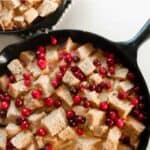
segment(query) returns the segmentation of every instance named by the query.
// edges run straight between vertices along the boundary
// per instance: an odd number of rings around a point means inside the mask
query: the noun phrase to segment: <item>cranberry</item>
[[[27,87],[31,86],[31,81],[29,80],[24,80],[24,85]]]
[[[124,123],[123,119],[119,118],[116,120],[116,124],[118,128],[123,128],[124,124]]]
[[[26,3],[27,0],[20,0],[21,3]]]
[[[33,98],[38,99],[40,99],[42,96],[42,91],[39,89],[34,89],[31,94]]]
[[[78,95],[77,95],[73,97],[74,104],[80,104],[81,102],[81,97]]]
[[[12,83],[15,81],[15,77],[12,75],[10,75],[9,78],[9,82]]]
[[[30,80],[31,78],[31,74],[29,73],[25,73],[23,74],[24,80]]]
[[[117,119],[117,113],[114,111],[110,111],[108,115],[108,117],[114,121]]]
[[[101,88],[102,89],[106,87],[106,85],[104,81],[103,81],[99,84],[98,84]]]
[[[5,110],[0,110],[0,116],[1,118],[5,118],[7,113]]]
[[[38,65],[41,70],[42,68],[42,70],[46,68],[46,60],[42,59],[39,59],[38,61]]]
[[[60,51],[59,54],[59,58],[60,60],[65,59],[65,58],[68,53],[65,51]]]
[[[96,58],[93,62],[93,64],[97,67],[101,65],[100,61],[97,59]]]
[[[136,93],[140,93],[140,91],[141,91],[139,86],[137,84],[134,88],[134,90]]]
[[[130,138],[128,136],[124,136],[124,134],[120,139],[121,142],[125,144],[129,144],[130,142]]]
[[[99,92],[98,93],[102,91],[101,84],[98,84],[95,89],[97,91],[95,92]]]
[[[47,135],[47,132],[45,128],[40,128],[37,130],[37,134],[40,136],[42,136],[42,137]]]
[[[67,54],[65,57],[65,59],[66,63],[70,64],[72,61],[72,55],[71,54]]]
[[[104,101],[102,102],[101,102],[99,106],[101,110],[105,111],[108,110],[109,107],[108,102]]]
[[[7,143],[6,149],[9,150],[14,150],[14,147],[10,140],[8,140]]]
[[[131,104],[135,106],[136,105],[139,103],[139,99],[137,98],[131,98]]]
[[[83,105],[85,108],[89,108],[91,106],[91,102],[87,100],[88,101],[84,101],[83,104]]]
[[[128,72],[127,77],[129,80],[133,81],[135,79],[135,75],[131,72]]]
[[[29,125],[30,125],[28,121],[27,120],[23,120],[25,121],[22,121],[21,125],[21,129],[25,130],[29,129]]]
[[[86,118],[82,116],[76,116],[76,120],[77,124],[84,124],[86,122]]]
[[[108,118],[106,120],[106,124],[110,127],[112,127],[114,125],[114,121],[112,119]]]
[[[76,127],[77,125],[76,121],[74,119],[70,119],[69,118],[68,123],[71,127]]]
[[[8,95],[7,94],[4,98],[4,101],[8,102],[9,103],[10,103],[11,97]]]
[[[50,144],[46,144],[44,150],[53,150],[52,145]]]
[[[38,60],[39,59],[45,60],[45,53],[40,53],[36,56],[38,56]]]
[[[123,91],[119,91],[118,96],[118,98],[122,100],[122,99],[126,99],[128,96],[128,92]]]
[[[114,66],[110,66],[109,69],[110,74],[114,74],[115,72],[115,67]]]
[[[51,83],[54,88],[57,88],[59,86],[59,82],[57,80],[53,80]]]
[[[79,80],[84,81],[86,80],[86,78],[84,74],[83,73],[79,73],[78,76]]]
[[[85,88],[86,88],[84,84],[80,84],[79,87],[79,91],[82,92],[83,92]]]
[[[0,94],[0,101],[2,101],[6,98],[5,97],[3,94]]]
[[[67,111],[66,115],[68,119],[70,119],[74,117],[75,117],[75,112],[72,110],[68,110],[70,111]]]
[[[55,100],[54,102],[54,106],[57,108],[61,106],[62,105],[62,101],[60,100]]]
[[[114,58],[108,57],[107,59],[107,63],[109,66],[114,65],[115,61],[114,62]]]
[[[0,108],[3,110],[7,110],[9,107],[9,103],[7,101],[3,101],[2,103],[1,101]]]
[[[52,36],[51,35],[50,41],[52,46],[53,44],[53,46],[57,45],[58,42],[56,37]]]
[[[28,120],[24,117],[20,116],[16,118],[16,124],[18,125],[22,125],[20,124],[24,121],[26,121]]]
[[[143,121],[145,117],[143,113],[139,113],[137,117],[139,119],[137,120]]]
[[[23,100],[19,98],[17,99],[16,99],[15,103],[16,107],[22,107],[23,105]]]
[[[56,74],[56,78],[59,82],[63,77],[63,74],[60,72]]]
[[[78,89],[76,87],[72,87],[71,86],[70,91],[72,94],[77,94],[78,93]]]
[[[82,136],[84,133],[84,132],[83,128],[78,128],[77,127],[76,132],[78,135],[78,136]]]
[[[144,103],[142,102],[139,103],[139,108],[142,109],[145,107]]]
[[[45,47],[43,46],[39,46],[37,52],[41,53],[45,53],[46,51]]]
[[[31,112],[31,109],[27,108],[23,108],[21,111],[22,116],[27,117],[31,114],[32,110]]]
[[[133,108],[133,113],[135,116],[136,118],[140,113],[140,111],[139,110],[135,108],[134,110]]]
[[[88,89],[91,91],[95,91],[96,89],[96,85],[92,84],[94,85],[89,85]]]
[[[73,61],[75,62],[79,62],[80,60],[80,58],[76,55],[73,56]]]
[[[44,99],[44,101],[45,105],[49,107],[52,106],[53,106],[54,102],[54,99],[49,97],[49,98]]]
[[[61,66],[60,67],[60,71],[64,74],[66,71],[68,67],[67,65],[63,65]]]
[[[110,89],[112,85],[110,81],[105,83],[105,88]]]
[[[76,66],[71,66],[71,71],[74,73],[80,70],[79,69],[77,66]]]
[[[103,78],[107,73],[107,71],[105,67],[101,66],[99,72],[99,73]]]

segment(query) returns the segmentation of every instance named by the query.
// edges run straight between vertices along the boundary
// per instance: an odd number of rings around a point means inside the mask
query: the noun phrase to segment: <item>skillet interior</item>
[[[137,65],[135,58],[133,58],[131,54],[132,48],[127,46],[121,46],[118,44],[110,41],[104,38],[88,32],[79,31],[75,30],[62,30],[58,31],[53,31],[47,34],[42,34],[35,37],[27,40],[24,42],[17,44],[11,45],[5,48],[0,54],[6,57],[8,61],[6,62],[8,63],[13,59],[19,56],[20,52],[26,50],[34,50],[37,46],[41,44],[42,45],[50,43],[50,36],[55,36],[58,38],[59,42],[63,42],[66,38],[70,36],[74,41],[83,44],[81,43],[91,42],[96,47],[101,48],[104,50],[110,51],[116,54],[116,56],[120,59],[122,64],[123,64],[134,72],[137,78],[136,81],[140,87],[143,95],[144,95],[145,106],[145,113],[147,113],[147,118],[145,122],[146,127],[147,127],[144,133],[142,134],[140,144],[138,149],[141,150],[146,150],[147,145],[150,134],[150,126],[149,128],[150,122],[150,99],[149,92],[143,77]],[[6,73],[7,71],[6,64],[0,64],[0,74]]]

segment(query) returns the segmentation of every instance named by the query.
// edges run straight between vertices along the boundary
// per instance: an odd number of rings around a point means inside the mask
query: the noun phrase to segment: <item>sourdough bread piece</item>
[[[21,5],[21,1],[19,0],[2,0],[3,4],[4,7],[10,10],[14,9],[20,6]]]
[[[66,42],[64,46],[66,51],[68,52],[72,52],[71,51],[76,49],[78,46],[78,44],[72,41],[71,37],[69,37]]]
[[[4,129],[0,129],[0,149],[2,150],[6,150],[7,138],[7,134],[5,130]]]
[[[9,80],[9,79],[7,75],[2,75],[0,78],[0,88],[2,91],[6,91],[8,86]]]
[[[87,111],[88,113],[88,108],[86,108],[82,106],[75,106],[72,108],[76,115],[81,116],[86,116]]]
[[[67,123],[66,116],[65,112],[63,108],[59,108],[55,110],[48,114],[48,116],[44,117],[41,121],[42,125],[46,127],[51,135],[51,136],[55,136],[56,135],[60,132],[65,128],[67,127]]]
[[[93,83],[97,84],[101,83],[102,79],[102,78],[98,73],[94,73],[89,76],[89,81]]]
[[[127,80],[125,81],[123,81],[119,83],[119,89],[120,87],[123,91],[127,91],[133,88],[134,86],[134,84]]]

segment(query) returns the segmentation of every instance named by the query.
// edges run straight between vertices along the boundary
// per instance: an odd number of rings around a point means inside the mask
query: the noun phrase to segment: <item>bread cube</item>
[[[72,52],[71,51],[76,49],[78,45],[78,44],[73,42],[71,38],[72,37],[69,37],[66,42],[64,48],[65,46],[65,50],[68,52]]]
[[[21,1],[19,0],[2,0],[3,2],[3,6],[6,8],[11,10],[16,8],[21,5]]]
[[[62,131],[66,126],[67,128],[67,121],[65,112],[63,108],[59,108],[53,111],[41,120],[41,122],[48,130],[52,137],[53,136],[57,134]]]
[[[103,93],[98,94],[98,98],[100,99],[100,102],[104,101],[108,101],[109,96],[110,92],[106,91],[101,92]]]
[[[37,147],[35,143],[30,144],[27,148],[27,150],[37,150]]]
[[[31,8],[27,10],[24,14],[25,21],[29,24],[31,24],[38,16],[38,12],[35,8]]]
[[[128,69],[118,65],[116,66],[115,67],[115,74],[112,76],[119,79],[125,79],[127,75],[128,71]]]
[[[61,140],[65,141],[70,140],[72,140],[76,138],[76,134],[74,130],[70,127],[68,125],[68,127],[64,129],[64,130],[60,132],[58,136]]]
[[[97,84],[101,83],[102,79],[102,78],[98,73],[94,73],[89,76],[89,81],[91,82],[95,82],[93,83]]]
[[[6,90],[8,86],[9,80],[7,75],[2,75],[0,78],[0,88],[2,91],[6,91]]]
[[[16,98],[20,95],[28,91],[30,89],[28,87],[24,85],[24,80],[20,80],[22,81],[19,81],[15,83],[10,84],[9,87],[8,92],[12,97]]]
[[[101,111],[97,109],[91,109],[87,112],[87,116],[86,114],[89,129],[93,131],[96,127],[100,126],[103,122],[105,117],[105,112]]]
[[[92,60],[89,58],[87,58],[85,59],[78,64],[78,66],[85,75],[89,75],[95,70],[95,66],[93,64]]]
[[[35,137],[38,148],[42,149],[43,148],[45,144],[44,143],[44,138],[40,136],[37,136]]]
[[[73,102],[71,94],[68,88],[64,85],[61,86],[55,91],[57,96],[61,98],[64,102],[70,106],[74,105],[73,104]]]
[[[84,59],[88,57],[94,50],[94,47],[89,43],[85,43],[87,44],[82,45],[77,49],[77,53],[80,58],[80,59]]]
[[[58,3],[54,2],[55,1],[44,0],[40,6],[39,5],[38,12],[41,17],[45,17],[55,11],[58,7],[59,6]]]
[[[13,20],[16,26],[22,28],[26,26],[26,24],[23,16],[17,16],[13,18]]]
[[[20,13],[23,13],[28,10],[28,6],[24,4],[21,4],[18,9]]]
[[[80,80],[76,78],[70,70],[67,70],[64,75],[62,80],[64,80],[62,81],[70,86],[74,86],[79,84]]]
[[[116,95],[114,95],[113,91],[109,96],[109,102],[111,106],[112,107],[116,109],[121,117],[123,118],[127,118],[126,117],[131,111],[133,107],[133,105],[131,105],[129,101],[122,101],[118,99]]]
[[[129,145],[121,144],[121,142],[118,146],[117,150],[133,150],[132,147],[128,146]]]
[[[35,53],[32,51],[23,51],[25,52],[21,52],[20,56],[20,60],[25,64],[27,65],[28,64],[32,62],[35,58]]]
[[[19,59],[15,59],[11,61],[7,66],[10,71],[14,76],[17,81],[24,79],[23,78],[23,73],[25,73],[25,69],[21,63]]]
[[[43,97],[45,98],[51,96],[54,91],[54,89],[50,82],[49,76],[47,75],[41,75],[34,83],[34,85],[42,89],[43,93]]]
[[[98,149],[97,144],[98,144],[102,141],[100,139],[96,138],[84,137],[86,138],[78,138],[76,144],[77,142],[75,149],[76,150],[97,150]]]
[[[7,134],[5,130],[4,129],[0,129],[0,149],[2,150],[6,150],[7,140]]]
[[[76,115],[81,116],[85,116],[88,111],[88,109],[82,106],[75,106],[72,108]]]
[[[21,130],[21,128],[15,124],[13,123],[9,123],[6,127],[6,129],[8,137],[10,137],[14,136],[20,132]]]
[[[119,87],[124,91],[127,91],[133,88],[134,86],[134,84],[129,81],[123,81],[119,83]]]
[[[32,136],[31,132],[27,131],[25,132],[21,131],[23,132],[18,133],[16,136],[11,139],[11,143],[18,149],[24,149],[28,147],[32,141],[33,136]]]
[[[91,102],[97,106],[99,106],[99,105],[101,101],[98,96],[98,94],[94,91],[84,90],[84,96]]]

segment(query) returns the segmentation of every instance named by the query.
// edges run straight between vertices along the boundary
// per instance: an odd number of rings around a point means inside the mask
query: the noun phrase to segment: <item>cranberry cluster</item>
[[[54,106],[56,108],[60,107],[61,105],[62,107],[62,101],[58,99],[55,99],[51,97],[47,98],[45,98],[44,101],[45,106],[49,107]]]
[[[29,73],[24,73],[23,75],[24,81],[24,85],[28,87],[31,86],[31,79],[32,75]]]

